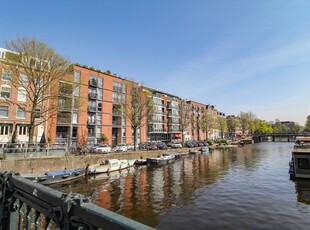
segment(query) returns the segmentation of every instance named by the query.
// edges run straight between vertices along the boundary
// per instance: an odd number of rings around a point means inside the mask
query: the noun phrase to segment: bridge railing
[[[89,199],[79,194],[73,193],[66,194],[37,183],[28,180],[13,172],[0,172],[0,230],[13,229],[152,229],[152,228],[135,221],[92,204]]]

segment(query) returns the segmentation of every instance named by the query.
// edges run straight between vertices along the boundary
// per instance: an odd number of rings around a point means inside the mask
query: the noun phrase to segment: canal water
[[[288,163],[291,157],[293,143],[260,143],[230,150],[216,151],[206,154],[189,155],[170,164],[158,167],[144,166],[109,175],[101,175],[86,181],[80,181],[57,189],[66,192],[78,192],[89,197],[95,204],[158,229],[300,229],[310,229],[310,181],[290,181],[288,173]]]

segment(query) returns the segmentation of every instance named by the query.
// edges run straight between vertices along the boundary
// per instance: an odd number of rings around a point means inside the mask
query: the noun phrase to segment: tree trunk
[[[136,151],[136,144],[137,140],[135,139],[137,139],[136,135],[137,131],[137,127],[131,127],[133,128],[134,142],[134,151]]]

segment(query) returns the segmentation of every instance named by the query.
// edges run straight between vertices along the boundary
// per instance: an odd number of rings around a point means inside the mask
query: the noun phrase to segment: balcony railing
[[[98,87],[98,81],[94,79],[90,79],[89,81],[89,85],[93,87]]]
[[[92,99],[96,100],[97,98],[97,93],[89,93],[89,98]]]
[[[168,115],[168,117],[179,117],[179,115],[180,114],[176,113],[169,112]]]
[[[148,132],[151,133],[165,133],[166,131],[166,129],[160,129],[148,128]]]
[[[98,109],[94,106],[88,106],[88,111],[91,112],[96,112],[97,110]]]
[[[88,120],[88,125],[96,125],[96,121],[94,120]]]
[[[180,132],[179,128],[168,128],[168,132],[172,132],[170,133],[176,132]]]
[[[57,117],[57,123],[60,124],[70,124],[71,122],[71,117]]]
[[[112,124],[114,126],[121,126],[122,124],[122,122],[120,121],[113,121]]]
[[[121,229],[139,229],[144,230],[152,228],[108,210],[95,205],[88,198],[76,193],[71,193],[67,194],[34,182],[24,178],[17,173],[11,172],[0,172],[0,177],[1,181],[0,186],[1,201],[0,206],[0,229],[6,230],[13,229]]]

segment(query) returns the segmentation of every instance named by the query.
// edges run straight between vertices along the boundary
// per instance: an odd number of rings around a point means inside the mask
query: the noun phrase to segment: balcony
[[[57,117],[57,123],[60,124],[71,124],[71,117]]]
[[[179,117],[179,115],[180,114],[176,113],[169,112],[168,115],[168,117]]]
[[[89,85],[93,87],[98,87],[98,81],[94,79],[90,79],[89,81]]]
[[[166,129],[159,129],[149,128],[148,131],[148,133],[166,133]]]
[[[169,127],[168,130],[169,133],[173,133],[180,132],[179,128],[175,128]]]
[[[97,99],[97,93],[89,93],[89,98],[95,100]]]
[[[113,108],[112,115],[115,116],[122,116],[122,112],[120,110],[114,109]]]
[[[97,110],[98,109],[94,106],[88,106],[88,112],[96,112]]]
[[[95,120],[88,120],[88,125],[95,126],[93,125],[97,125],[96,124]]]
[[[122,124],[122,122],[120,121],[113,121],[112,124],[112,126],[121,126]]]
[[[163,119],[161,120],[152,120],[148,122],[151,124],[157,124],[155,123],[164,124],[165,122],[165,120]]]

